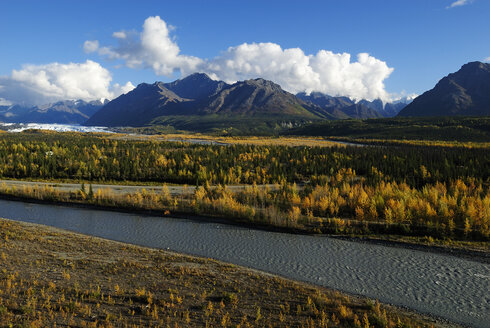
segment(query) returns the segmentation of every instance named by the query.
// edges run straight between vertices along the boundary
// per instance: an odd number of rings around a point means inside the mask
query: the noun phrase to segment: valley
[[[0,323],[0,328],[363,328],[488,328],[490,320],[490,47],[488,40],[490,0],[402,1],[201,1],[92,1],[0,1]]]
[[[97,239],[98,250],[87,246],[94,238],[0,219],[3,246],[0,279],[4,292],[0,293],[0,319],[15,323],[98,326],[179,324],[183,325],[304,326],[343,326],[410,327],[470,325],[483,328],[488,317],[481,291],[486,291],[490,230],[490,121],[484,112],[482,117],[461,115],[406,117],[427,95],[411,104],[349,99],[317,93],[292,95],[273,82],[258,78],[229,84],[199,73],[168,83],[141,84],[133,90],[105,104],[70,101],[27,110],[23,113],[38,122],[26,124],[13,106],[1,108],[0,114],[8,118],[0,134],[0,217],[58,227],[76,232],[159,249],[145,249]],[[101,259],[111,252],[129,258],[127,262]],[[85,245],[78,255],[53,256],[74,251],[76,242]],[[79,289],[93,270],[98,272],[84,290]],[[177,252],[214,259],[198,259],[167,252],[169,248]],[[89,106],[95,112],[87,119],[79,106]],[[487,66],[469,63],[463,69],[486,70]],[[37,246],[28,259],[19,260],[27,248]],[[57,245],[48,246],[47,236],[58,239]],[[411,309],[407,310],[381,304],[373,299]],[[455,72],[450,78],[466,86]],[[46,118],[52,114],[62,120],[56,123]],[[265,295],[260,282],[265,280],[269,290]],[[164,275],[164,283],[157,282],[155,274]],[[135,276],[142,277],[141,286],[133,283]],[[467,90],[464,97],[480,97]],[[132,277],[121,273],[131,267]],[[468,115],[481,115],[468,108]],[[300,281],[295,283],[272,274]],[[197,287],[199,279],[207,284]],[[456,302],[448,293],[458,295]]]

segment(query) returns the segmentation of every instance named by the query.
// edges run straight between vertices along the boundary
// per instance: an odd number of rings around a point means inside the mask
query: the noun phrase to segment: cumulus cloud
[[[490,57],[488,57],[484,59],[484,62],[490,62]]]
[[[202,60],[196,57],[183,55],[180,54],[180,49],[171,37],[170,32],[173,28],[165,23],[159,16],[147,18],[143,25],[143,30],[139,35],[134,33],[122,31],[113,33],[113,37],[118,40],[118,45],[114,47],[107,46],[96,49],[99,54],[113,60],[118,59],[124,60],[127,66],[131,68],[145,67],[153,69],[157,75],[172,76],[176,70],[187,71],[195,71]]]
[[[273,80],[287,90],[294,93],[302,91],[310,92],[317,91],[332,95],[340,95],[358,99],[373,99],[377,98],[388,99],[389,96],[385,90],[383,81],[390,75],[393,69],[388,67],[386,63],[365,53],[358,54],[355,62],[351,62],[351,55],[347,53],[337,54],[330,51],[320,50],[316,55],[306,55],[300,48],[282,49],[279,45],[272,43],[255,43],[249,44],[245,43],[236,47],[231,47],[223,54],[200,65],[200,70],[209,73],[212,77],[230,82],[257,77]]]
[[[458,0],[453,2],[448,6],[445,8],[448,9],[456,7],[463,6],[468,4],[473,0]]]
[[[126,92],[135,87],[129,82],[124,87],[117,84],[111,85],[112,77],[110,72],[99,64],[90,60],[83,63],[70,63],[66,64],[58,63],[53,63],[42,65],[25,65],[19,70],[13,70],[10,76],[0,76],[0,97],[7,99],[9,102],[31,104],[43,104],[55,101],[69,99],[74,99],[91,100],[104,98],[111,99],[119,95],[123,92]]]
[[[177,70],[184,76],[194,72],[205,72],[213,78],[229,82],[260,77],[274,81],[287,90],[294,93],[301,91],[317,91],[333,95],[340,95],[358,99],[371,99],[380,98],[387,101],[389,94],[385,91],[384,81],[394,71],[386,63],[366,53],[358,54],[355,61],[351,60],[351,55],[347,53],[334,53],[323,49],[314,54],[305,54],[303,50],[296,48],[283,49],[280,45],[273,43],[245,43],[228,49],[215,58],[205,59],[181,54],[179,47],[170,33],[173,28],[157,16],[145,19],[141,33],[117,32],[113,35],[117,40],[118,46],[97,47],[96,51],[101,55],[113,60],[122,60],[129,68],[152,68],[157,75],[172,77]]]

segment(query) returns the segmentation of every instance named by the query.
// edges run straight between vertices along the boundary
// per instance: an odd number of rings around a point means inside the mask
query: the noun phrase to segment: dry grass
[[[114,139],[133,140],[175,141],[207,141],[228,144],[256,145],[263,146],[295,146],[318,147],[327,147],[338,146],[343,147],[343,144],[330,140],[326,140],[322,137],[265,137],[263,136],[259,137],[255,136],[233,137],[214,136],[196,133],[197,134],[176,134],[154,135],[139,135],[117,134],[110,136]]]

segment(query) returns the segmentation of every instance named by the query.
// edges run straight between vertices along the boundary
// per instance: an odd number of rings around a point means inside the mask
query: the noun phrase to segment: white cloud
[[[98,53],[112,60],[117,59],[124,60],[127,66],[131,68],[145,67],[153,69],[157,75],[171,76],[177,71],[195,71],[196,67],[203,61],[197,57],[181,55],[179,47],[171,38],[170,32],[173,28],[165,23],[159,16],[147,18],[143,25],[143,30],[139,35],[122,31],[113,33],[113,35],[118,41],[118,47],[102,47],[98,49]]]
[[[302,91],[310,92],[317,91],[332,95],[340,95],[358,99],[373,99],[378,98],[387,99],[390,97],[385,90],[383,81],[390,75],[393,69],[388,67],[386,63],[364,53],[358,54],[356,62],[351,62],[351,55],[346,53],[338,54],[321,49],[316,55],[306,55],[300,48],[282,49],[279,45],[272,43],[255,43],[249,44],[245,43],[236,47],[232,47],[220,56],[206,62],[200,66],[200,70],[208,73],[215,78],[222,79],[228,82],[258,77],[273,80],[287,90],[294,93]]]
[[[488,57],[483,60],[485,62],[490,62],[490,57]]]
[[[84,46],[83,47],[85,52],[88,53],[92,53],[98,50],[99,46],[99,42],[96,40],[90,41],[92,40],[88,40],[84,42]]]
[[[119,32],[115,32],[111,35],[115,38],[120,39],[125,39],[127,36],[125,32],[123,31],[117,31]]]
[[[0,106],[11,106],[12,104],[13,103],[3,98],[0,98]]]
[[[407,93],[404,91],[401,92],[396,94],[392,94],[391,101],[392,102],[396,103],[399,102],[403,102],[408,103],[412,101],[419,96],[418,94],[414,93]]]
[[[111,92],[113,95],[113,97],[116,97],[122,94],[125,94],[129,92],[135,88],[135,87],[129,80],[126,84],[122,85],[115,83],[112,87]]]
[[[333,95],[342,95],[358,99],[362,98],[371,99],[380,98],[386,100],[389,96],[385,89],[384,80],[394,71],[386,63],[365,53],[357,54],[357,61],[351,62],[351,55],[347,53],[340,54],[325,50],[321,50],[315,54],[306,54],[299,48],[282,49],[280,45],[273,43],[245,43],[228,49],[220,55],[211,59],[204,59],[180,54],[180,49],[170,34],[171,28],[159,16],[147,18],[144,23],[142,32],[138,35],[125,33],[126,39],[118,38],[118,46],[114,47],[109,46],[98,48],[98,53],[110,59],[118,59],[124,61],[125,65],[132,68],[144,67],[153,69],[156,74],[171,77],[178,70],[183,76],[197,71],[208,73],[212,78],[224,80],[228,82],[259,77],[269,79],[279,84],[285,89],[291,92],[308,91],[318,91]]]
[[[115,85],[111,86],[112,77],[109,71],[94,61],[87,60],[85,63],[71,63],[67,64],[57,63],[53,63],[42,65],[25,65],[19,70],[13,70],[10,76],[4,76],[0,77],[0,97],[5,98],[14,103],[37,104],[43,104],[55,101],[69,99],[74,99],[91,100],[103,98],[111,99],[134,87],[130,82],[123,86]]]
[[[456,7],[463,6],[468,4],[473,1],[471,0],[458,0],[453,2],[448,6],[445,8],[448,9]]]

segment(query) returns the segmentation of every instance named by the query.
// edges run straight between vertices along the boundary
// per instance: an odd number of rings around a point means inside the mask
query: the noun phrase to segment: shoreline
[[[103,249],[109,246],[119,249],[120,248],[130,251],[135,249],[138,254],[147,252],[160,254],[162,253],[173,258],[177,258],[194,263],[204,263],[207,265],[214,265],[227,268],[232,268],[243,273],[277,281],[283,281],[289,285],[296,285],[307,290],[317,290],[344,298],[347,298],[350,302],[358,305],[363,304],[374,304],[373,299],[362,295],[351,293],[285,277],[269,272],[238,265],[231,264],[226,262],[210,258],[201,257],[190,254],[176,252],[171,250],[148,247],[104,238],[80,233],[52,226],[35,223],[14,220],[0,217],[0,222],[9,222],[22,227],[33,228],[41,234],[43,233],[54,234],[64,239],[71,240],[80,239],[96,244]],[[390,312],[419,321],[422,320],[438,327],[467,327],[467,326],[438,316],[433,314],[419,311],[403,306],[396,305],[389,303],[380,303],[383,308],[389,309]],[[64,244],[58,247],[63,249]]]
[[[249,229],[280,233],[318,236],[349,241],[353,242],[380,245],[387,247],[393,247],[440,254],[448,256],[452,256],[482,263],[490,264],[490,252],[482,250],[468,249],[461,247],[454,247],[442,245],[428,245],[420,243],[390,239],[391,235],[346,235],[320,234],[312,232],[306,229],[301,229],[289,227],[280,227],[258,222],[256,223],[234,218],[226,218],[218,216],[203,215],[181,212],[172,212],[168,214],[162,213],[162,211],[126,208],[92,204],[86,203],[55,201],[0,194],[0,199],[19,202],[58,206],[96,210],[119,213],[139,214],[149,216],[182,219],[200,222],[214,223],[239,227]]]

